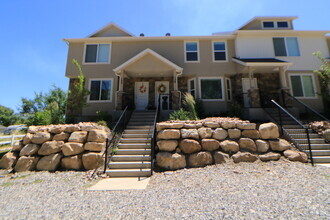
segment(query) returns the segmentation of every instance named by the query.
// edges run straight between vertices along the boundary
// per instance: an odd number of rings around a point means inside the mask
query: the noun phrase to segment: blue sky
[[[330,30],[330,0],[274,0],[270,1],[264,0],[141,0],[60,0],[53,1],[41,0],[14,0],[8,1],[2,0],[0,4],[0,42],[2,42],[0,57],[0,104],[11,108],[16,111],[20,104],[21,97],[34,98],[34,92],[47,92],[53,84],[67,91],[68,81],[64,76],[67,56],[67,47],[61,38],[75,38],[84,37],[112,21],[136,35],[143,33],[147,36],[159,36],[169,32],[173,35],[208,35],[214,32],[234,30],[255,16],[300,16],[294,23],[296,30]]]

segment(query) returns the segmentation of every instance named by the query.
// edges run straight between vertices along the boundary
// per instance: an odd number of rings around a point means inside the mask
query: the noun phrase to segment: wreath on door
[[[145,86],[142,84],[139,88],[140,93],[145,93],[146,91],[146,86]]]
[[[161,84],[158,88],[158,93],[161,94],[165,93],[166,89],[165,85]]]

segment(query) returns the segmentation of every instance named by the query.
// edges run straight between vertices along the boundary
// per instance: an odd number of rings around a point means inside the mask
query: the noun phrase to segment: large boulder
[[[72,133],[71,134],[68,140],[69,142],[73,142],[82,143],[86,142],[88,133],[87,131],[76,131]]]
[[[189,157],[189,166],[192,167],[201,167],[212,164],[213,163],[213,159],[211,153],[209,152],[197,152],[199,153],[191,154]]]
[[[226,163],[229,159],[229,155],[220,151],[215,151],[213,155],[214,159],[214,163],[217,164]]]
[[[222,141],[220,144],[221,149],[226,152],[235,153],[239,151],[239,144],[237,142],[229,140],[224,140],[226,141]]]
[[[213,133],[213,130],[210,128],[209,128],[202,127],[198,129],[198,133],[201,139],[207,138],[211,138]]]
[[[52,138],[51,134],[47,132],[39,132],[35,134],[34,134],[31,139],[31,142],[35,144],[41,144],[47,141],[50,141]]]
[[[220,142],[214,139],[202,139],[201,143],[202,147],[203,150],[208,151],[213,151],[219,149],[220,145]]]
[[[105,149],[106,145],[106,143],[105,142],[101,143],[95,142],[88,142],[84,144],[84,149],[90,151],[100,152]]]
[[[34,134],[28,133],[23,137],[23,144],[26,145],[30,143],[31,143],[31,142],[33,135]]]
[[[58,141],[65,141],[65,142],[69,139],[70,135],[70,134],[65,132],[61,132],[61,133],[54,135],[53,140]]]
[[[51,127],[49,131],[50,133],[55,134],[59,134],[63,132],[65,128],[63,125],[55,125]]]
[[[39,145],[35,144],[28,144],[24,146],[20,152],[19,156],[30,156],[34,155],[38,152],[39,148]]]
[[[228,135],[227,131],[221,128],[218,128],[214,130],[212,138],[213,136],[213,138],[218,140],[222,140],[226,139],[226,138]]]
[[[176,129],[166,129],[164,130],[160,130],[162,131],[158,132],[157,138],[160,139],[180,139],[180,130]]]
[[[265,123],[260,125],[259,127],[259,131],[261,139],[275,139],[279,137],[279,133],[278,126],[275,124],[271,122],[267,123]]]
[[[283,153],[285,157],[291,161],[307,162],[308,161],[308,157],[306,153],[294,150],[285,150]]]
[[[175,150],[178,145],[178,141],[176,140],[159,140],[161,141],[157,141],[157,144],[159,151],[168,151],[170,152]]]
[[[77,125],[68,125],[64,130],[65,132],[70,133],[77,131],[81,130],[79,129],[81,128]]]
[[[186,163],[185,156],[181,154],[177,153],[171,154],[173,153],[165,152],[159,152],[156,156],[156,162],[159,167],[169,170],[174,170],[181,169],[186,167]]]
[[[228,129],[228,134],[230,139],[239,139],[241,136],[241,130],[235,128],[233,129]]]
[[[44,143],[43,143],[41,147],[38,151],[38,154],[41,155],[48,155],[60,152],[62,151],[62,147],[64,144],[64,142],[62,141],[48,141]]]
[[[87,170],[91,170],[99,167],[103,165],[104,161],[102,157],[102,153],[98,153],[90,152],[91,153],[83,154],[82,158],[82,162],[85,169]]]
[[[62,169],[67,170],[82,170],[83,167],[82,162],[81,155],[74,155],[76,156],[63,157],[61,161],[61,165]]]
[[[184,139],[180,141],[179,146],[181,150],[185,153],[189,154],[197,152],[201,150],[202,148],[199,142],[195,140],[191,139]]]
[[[62,146],[62,151],[65,156],[77,155],[78,154],[82,153],[84,151],[83,144],[81,143],[68,142],[66,143]]]
[[[257,149],[257,152],[262,153],[264,153],[268,151],[269,149],[269,145],[267,141],[262,140],[258,139],[260,140],[255,140],[256,145]]]
[[[248,152],[239,152],[235,154],[232,157],[235,163],[244,162],[254,162],[258,159],[257,155],[252,154]]]
[[[57,167],[61,164],[60,163],[62,156],[62,154],[58,153],[56,154],[52,154],[47,156],[41,157],[37,164],[37,170],[46,171],[56,171]]]
[[[251,152],[256,152],[257,149],[256,146],[255,142],[252,139],[248,138],[240,138],[238,142],[239,144],[240,149],[244,150],[253,151]]]
[[[229,129],[236,128],[236,121],[230,121],[224,120],[226,121],[221,122],[221,126],[225,129]]]
[[[167,122],[160,122],[162,123],[157,123],[156,128],[157,131],[160,131],[164,129],[179,129],[183,127],[184,123],[178,122],[169,123]]]
[[[38,131],[38,127],[36,126],[29,126],[28,131],[27,129],[27,133],[36,134]]]
[[[201,127],[204,125],[201,123],[184,123],[184,126],[182,127],[189,129],[196,129]]]
[[[13,146],[12,147],[12,151],[21,151],[22,149],[25,145],[23,144],[23,140],[18,141],[14,142]]]
[[[215,128],[219,128],[220,126],[221,125],[217,122],[209,121],[205,121],[204,124],[205,127]]]
[[[17,152],[13,152],[11,151],[9,152],[4,155],[3,156],[0,160],[0,169],[12,169],[15,165],[17,161],[18,157],[18,153]]]
[[[322,134],[326,141],[329,142],[330,142],[330,129],[327,129],[323,131]]]
[[[236,126],[238,126],[236,127],[242,130],[254,130],[256,129],[256,125],[255,123],[245,122],[238,122]]]
[[[19,158],[16,164],[14,169],[16,172],[31,171],[35,170],[37,164],[39,159],[39,157],[31,157],[23,156]]]
[[[275,161],[280,159],[281,155],[281,154],[273,152],[271,152],[261,155],[259,155],[260,160],[265,162],[270,161]]]
[[[188,138],[199,139],[199,135],[197,129],[181,129],[181,137],[185,139],[186,138]]]
[[[256,139],[260,138],[260,135],[258,130],[243,130],[242,132],[242,136],[247,138]]]
[[[283,151],[287,150],[291,148],[291,144],[287,141],[284,139],[278,139],[274,140],[269,140],[270,148],[274,151]]]
[[[103,130],[95,129],[91,130],[89,132],[87,141],[90,142],[97,142],[101,143],[106,142],[107,134],[107,132]]]

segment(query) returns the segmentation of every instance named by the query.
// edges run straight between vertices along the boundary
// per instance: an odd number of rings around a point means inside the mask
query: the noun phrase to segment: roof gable
[[[127,31],[121,27],[116,24],[112,22],[97,31],[93,33],[86,37],[92,38],[93,37],[120,37],[124,36],[126,37],[130,36],[134,36],[133,34]]]
[[[295,16],[257,16],[253,18],[239,28],[238,29],[238,30],[253,29],[261,29],[261,27],[257,27],[262,23],[259,23],[263,20],[270,21],[268,20],[275,21],[287,21],[291,22],[298,18]]]

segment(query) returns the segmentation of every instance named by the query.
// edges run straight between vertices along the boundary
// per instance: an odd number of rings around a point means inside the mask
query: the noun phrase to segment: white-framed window
[[[230,78],[227,78],[225,79],[226,83],[226,88],[227,100],[230,101],[232,100],[232,93],[231,82]]]
[[[110,53],[111,45],[109,44],[86,44],[85,47],[84,58],[84,62],[85,64],[92,63],[110,63]]]
[[[90,79],[89,82],[89,86],[90,94],[88,100],[90,102],[111,102],[112,100],[113,80],[112,78],[107,78],[105,79]]]
[[[262,21],[262,28],[265,29],[286,29],[290,28],[290,25],[288,21]]]
[[[188,81],[188,91],[196,100],[196,79],[194,78],[190,79]]]
[[[314,98],[316,97],[315,84],[314,79],[314,75],[312,74],[289,74],[289,77],[291,86],[291,90],[292,94],[294,97],[303,98]]]
[[[212,42],[213,54],[213,62],[226,61],[227,61],[226,41],[214,41]]]
[[[224,93],[223,78],[221,77],[200,77],[199,80],[199,86],[200,90],[199,91],[199,95],[202,100],[209,101],[223,101],[224,99]]]
[[[185,41],[185,62],[199,62],[199,46],[198,41]]]
[[[300,53],[298,41],[297,37],[274,37],[273,39],[273,43],[275,56],[300,56]]]

